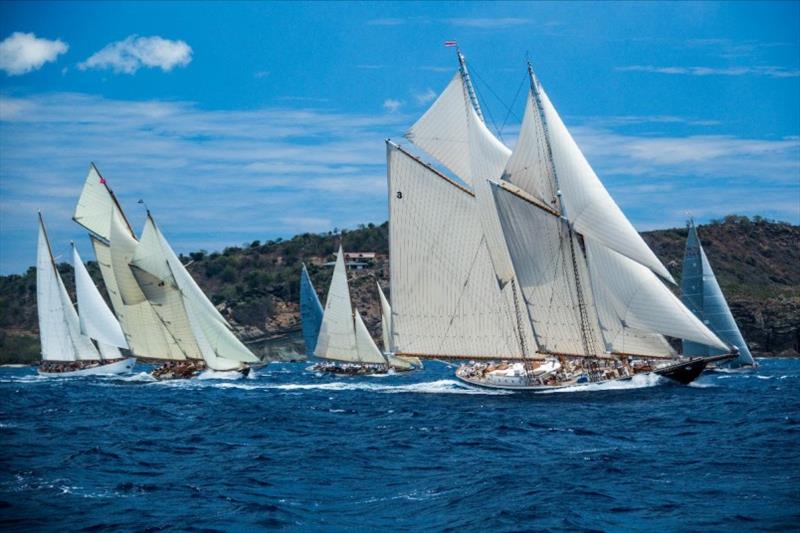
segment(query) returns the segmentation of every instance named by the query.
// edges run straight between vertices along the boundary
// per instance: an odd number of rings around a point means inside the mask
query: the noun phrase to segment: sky
[[[398,140],[443,89],[457,68],[454,50],[443,46],[444,40],[457,40],[466,56],[489,127],[512,148],[524,108],[526,57],[596,172],[638,230],[682,226],[690,213],[700,223],[734,213],[800,223],[800,2],[597,3],[407,3],[210,3],[4,2],[0,4],[0,274],[21,273],[36,262],[36,210],[42,210],[57,259],[68,261],[69,240],[75,240],[85,259],[91,258],[88,238],[71,217],[91,160],[96,163],[137,229],[145,222],[142,198],[177,251],[216,250],[245,243],[382,222],[388,218],[384,138]]]

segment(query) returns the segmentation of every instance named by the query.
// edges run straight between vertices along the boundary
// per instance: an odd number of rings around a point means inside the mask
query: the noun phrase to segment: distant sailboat
[[[389,362],[374,342],[358,310],[354,310],[352,306],[343,251],[340,245],[337,256],[314,354],[318,358],[332,361],[334,364],[319,364],[311,366],[310,370],[346,374],[385,373],[389,368]]]
[[[688,233],[683,264],[682,285],[682,301],[703,323],[724,341],[738,349],[738,357],[725,365],[732,367],[754,367],[756,363],[734,319],[714,274],[698,236],[694,222],[690,220],[688,226]],[[722,353],[721,351],[712,347],[683,339],[683,351],[684,355],[705,357]]]
[[[153,361],[183,361],[187,359],[182,349],[169,332],[149,301],[144,297],[127,263],[133,255],[138,241],[116,197],[94,164],[90,165],[83,187],[72,219],[89,232],[96,259],[113,308],[132,353],[141,359]]]
[[[148,210],[146,222],[141,238],[129,263],[129,267],[143,294],[153,307],[166,329],[188,359],[201,359],[207,368],[217,372],[235,371],[246,372],[251,364],[262,362],[235,336],[228,323],[206,296],[188,272],[168,243]],[[164,372],[153,373],[158,377],[185,377],[172,375],[171,366],[167,366]]]
[[[379,283],[376,283],[381,305],[381,315],[382,337],[384,354],[392,367],[410,370],[414,368],[422,368],[422,362],[418,357],[400,356],[394,356],[391,339],[392,325],[392,314],[391,307]]]
[[[73,254],[78,302],[81,313],[79,317],[57,269],[41,214],[39,214],[39,229],[37,259],[37,305],[43,361],[39,369],[40,374],[50,376],[67,376],[101,374],[117,374],[130,372],[135,364],[135,358],[122,356],[118,349],[127,347],[119,325],[102,299],[73,245]]]
[[[395,356],[486,361],[462,366],[456,375],[465,382],[488,387],[536,390],[625,379],[650,372],[687,383],[696,378],[709,363],[734,357],[730,354],[691,360],[678,357],[664,336],[688,339],[727,352],[730,348],[684,306],[658,278],[673,279],[615,203],[586,160],[529,66],[530,91],[519,137],[513,153],[486,128],[463,56],[458,50],[459,70],[431,107],[411,128],[405,137],[452,171],[461,183],[454,181],[396,144],[387,140],[390,215],[390,263],[392,310],[392,344]]]
[[[307,355],[313,356],[321,328],[324,311],[318,296],[309,275],[305,264],[303,264],[301,273],[300,288],[300,303],[301,325]]]

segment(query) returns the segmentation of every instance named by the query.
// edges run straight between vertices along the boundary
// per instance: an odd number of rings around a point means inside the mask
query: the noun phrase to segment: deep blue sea
[[[45,379],[29,368],[0,368],[0,530],[247,530],[277,528],[296,530],[455,530],[459,531],[568,530],[796,530],[800,527],[800,360],[770,359],[753,372],[705,375],[691,387],[643,381],[612,390],[574,391],[535,395],[477,390],[458,384],[447,365],[431,361],[422,372],[381,377],[336,378],[305,373],[305,364],[280,363],[261,369],[255,379],[150,382],[144,372],[125,378]]]

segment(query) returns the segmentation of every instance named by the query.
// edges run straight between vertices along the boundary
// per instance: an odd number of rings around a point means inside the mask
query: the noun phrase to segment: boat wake
[[[650,373],[652,374],[642,374],[634,376],[632,379],[625,381],[611,381],[603,383],[595,383],[583,385],[578,385],[557,389],[542,391],[537,391],[537,394],[569,393],[580,392],[608,391],[611,390],[627,390],[654,387],[665,381],[659,375]]]
[[[200,373],[196,378],[198,380],[238,380],[244,378],[244,375],[240,372],[236,370],[228,371],[218,371],[207,369]]]
[[[269,389],[285,391],[313,390],[330,391],[363,391],[387,394],[405,393],[428,394],[455,394],[478,395],[501,395],[514,394],[510,391],[485,389],[479,389],[461,384],[457,381],[449,379],[443,379],[434,381],[408,384],[392,385],[377,383],[351,382],[335,382],[312,384],[299,384],[295,383],[281,384],[266,384],[224,383],[213,385],[218,388],[233,388],[247,390]]]

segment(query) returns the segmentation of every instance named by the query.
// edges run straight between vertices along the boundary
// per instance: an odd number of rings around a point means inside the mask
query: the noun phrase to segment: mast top
[[[485,123],[485,119],[482,112],[476,93],[474,89],[464,56],[459,45],[455,45],[459,66],[459,71],[466,89],[467,94],[473,107],[481,121]]]

